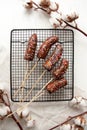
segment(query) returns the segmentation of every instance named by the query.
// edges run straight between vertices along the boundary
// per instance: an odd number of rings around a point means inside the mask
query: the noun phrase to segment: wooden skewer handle
[[[20,100],[23,102],[26,100],[32,91],[40,81],[46,72],[48,70],[43,71],[43,72],[39,78],[37,80],[30,90],[24,98],[25,99]]]
[[[26,72],[24,78],[24,79],[21,84],[19,88],[17,90],[14,95],[14,99],[15,98],[20,90],[21,88],[23,93],[23,91],[25,86],[26,81],[26,79],[27,81],[30,76],[32,72],[33,72],[37,65],[40,59],[39,59],[32,68],[28,74],[28,64],[27,67]]]
[[[22,110],[31,104],[35,99],[39,98],[39,95],[45,88],[53,79],[53,77],[50,81],[49,79],[49,82],[45,84],[41,90],[30,100],[30,102],[19,108],[15,111],[11,113],[7,116],[6,115],[7,118],[13,115],[13,114]]]

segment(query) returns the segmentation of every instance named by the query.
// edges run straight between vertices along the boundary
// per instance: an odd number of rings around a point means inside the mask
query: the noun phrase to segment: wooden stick
[[[53,79],[53,78],[49,80],[43,87],[39,92],[38,90],[38,93],[31,99],[29,103],[27,103],[23,106],[19,108],[15,111],[11,113],[7,116],[7,118],[13,115],[13,114],[22,110],[28,106],[36,99],[40,96],[39,95],[45,88]]]
[[[39,59],[32,68],[28,74],[28,69],[26,69],[26,73],[25,74],[24,79],[21,84],[19,88],[19,90],[18,88],[14,95],[14,99],[15,98],[20,90],[21,88],[22,90],[22,94],[25,86],[26,81],[26,79],[27,81],[30,76],[32,72],[33,72],[37,65],[39,61]]]
[[[25,85],[26,76],[28,72],[28,63],[27,61],[27,65],[24,77],[24,79],[19,87],[14,94],[14,98],[15,98],[20,90],[21,89],[22,89]]]
[[[28,66],[28,61],[27,63],[26,72],[24,78],[24,82],[22,82],[21,87],[21,91],[22,91],[21,95],[23,95],[24,90],[23,92],[24,89],[26,78],[28,71],[29,67]]]
[[[39,61],[41,60],[39,59],[38,59],[30,71],[27,75],[27,80],[29,78],[31,74],[37,66]]]
[[[36,81],[34,85],[32,87],[28,93],[24,98],[23,100],[22,98],[22,102],[24,102],[30,94],[32,91],[40,81],[46,72],[48,70],[43,71],[43,72],[40,76]]]
[[[22,88],[22,94],[20,95],[23,95],[24,85],[25,87],[26,80],[28,80],[31,74],[37,66],[37,65],[39,61],[39,59],[34,65],[32,68],[29,73],[28,72],[24,81],[24,84]],[[21,100],[20,102],[22,102]]]

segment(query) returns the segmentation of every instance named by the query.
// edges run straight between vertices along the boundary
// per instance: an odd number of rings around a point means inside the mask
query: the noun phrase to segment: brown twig
[[[77,27],[75,27],[71,25],[67,22],[62,19],[63,22],[67,24],[66,25],[72,28],[77,30],[87,37],[87,33],[86,33],[82,30],[76,26]]]
[[[87,111],[86,111],[78,115],[76,115],[71,117],[71,116],[65,121],[64,122],[57,125],[50,129],[48,130],[52,130],[57,128],[67,123],[73,119],[78,117],[81,116],[86,115],[87,113]]]
[[[37,7],[34,9],[40,9],[44,11],[45,12],[46,12],[48,11],[37,4],[33,1],[31,2]]]
[[[13,120],[15,121],[17,125],[20,129],[20,130],[24,130],[23,129],[21,125],[17,119],[16,119],[14,115],[12,115]]]
[[[64,20],[62,19],[63,22],[67,24],[66,25],[78,31],[87,37],[87,33],[84,32],[84,31],[77,27],[77,26],[78,25],[74,26],[70,24]],[[45,9],[44,8],[40,6],[36,3],[33,1],[31,2],[37,7],[34,9],[40,9],[45,12],[45,13],[50,14],[49,12],[53,11],[49,9],[51,8]],[[57,12],[56,10],[55,12]],[[57,3],[56,2],[56,4],[57,4]],[[49,10],[51,11],[48,11]]]
[[[3,99],[2,97],[3,102],[6,106],[10,107],[10,103],[9,98],[7,93],[3,93]],[[6,96],[7,100],[8,101],[5,101],[4,96]]]
[[[12,118],[15,122],[19,128],[20,130],[24,130],[23,129],[20,123],[17,119],[18,118],[15,118],[14,114],[11,116]],[[10,113],[12,113],[12,110],[10,105],[9,103]]]
[[[2,93],[0,93],[0,99],[4,102],[2,102],[4,105],[9,107],[10,111],[10,113],[8,111],[7,115],[3,116],[0,116],[0,120],[4,120],[7,116],[9,114],[13,112],[12,111],[9,99],[8,94],[2,91]],[[23,129],[21,125],[17,119],[16,119],[14,115],[11,116],[12,118],[15,122],[19,128],[20,130],[24,130]],[[6,101],[4,98],[5,95]],[[0,90],[0,92],[1,92],[1,91]],[[8,102],[8,103],[7,104],[7,102]]]

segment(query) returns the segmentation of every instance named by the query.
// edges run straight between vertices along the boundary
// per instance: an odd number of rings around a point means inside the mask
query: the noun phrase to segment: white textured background
[[[37,12],[33,12],[31,11],[29,12],[24,9],[22,5],[23,0],[8,0],[6,1],[0,0],[0,87],[4,82],[6,86],[9,91],[10,85],[9,86],[10,77],[9,79],[10,70],[9,72],[10,66],[10,59],[9,61],[10,53],[10,32],[12,29],[21,28],[44,28],[52,28],[49,23],[49,21],[46,15],[42,14],[43,13],[39,11]],[[76,91],[76,95],[80,95],[81,91],[79,92],[78,93],[79,88],[82,89],[85,90],[85,96],[87,92],[87,57],[87,37],[84,36],[80,33],[76,31],[75,32],[75,52],[74,50],[75,56],[75,86],[78,87],[78,89]],[[79,18],[77,21],[80,28],[87,32],[87,18],[86,14],[87,10],[87,0],[64,0],[55,0],[59,2],[60,6],[60,10],[64,12],[65,13],[72,11],[77,11],[80,17]],[[49,118],[52,117],[56,118],[56,116],[55,116],[58,110],[60,109],[64,110],[63,109],[65,106],[62,105],[67,103],[60,103],[60,107],[59,109],[58,103],[56,104],[55,102],[54,106],[52,106],[53,104],[43,106],[42,104],[38,104],[41,106],[37,107],[37,113],[35,118],[39,117],[38,118],[39,122],[37,122],[37,127],[39,123],[41,125],[36,129],[35,127],[35,130],[48,130],[48,126],[45,125],[46,119],[45,121],[46,115],[44,118],[43,114],[48,115]],[[0,130],[10,130],[10,125],[14,125],[11,123],[9,124],[9,128],[2,128],[0,125]],[[52,125],[52,123],[48,123],[51,125],[49,126],[53,126],[55,123]],[[31,107],[32,110],[36,112],[34,109],[34,108]],[[40,118],[44,119],[40,122]],[[40,126],[43,126],[44,124],[45,128]],[[14,127],[14,130],[16,130],[16,127]],[[39,0],[35,0],[37,1]],[[52,110],[53,108],[53,112]]]

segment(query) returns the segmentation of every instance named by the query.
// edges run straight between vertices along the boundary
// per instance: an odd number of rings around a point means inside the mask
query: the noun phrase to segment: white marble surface
[[[32,11],[29,12],[24,9],[22,5],[23,0],[10,0],[6,1],[0,0],[0,41],[0,83],[6,83],[6,87],[9,91],[10,86],[9,83],[10,79],[9,77],[10,73],[9,68],[10,60],[9,62],[10,52],[10,32],[12,29],[19,28],[52,28],[49,23],[49,21],[46,15],[42,14],[40,11],[36,12],[32,12]],[[86,60],[87,52],[87,37],[84,36],[80,33],[76,31],[74,31],[75,37],[75,52],[74,50],[75,58],[75,64],[74,62],[75,68],[75,86],[86,91],[84,92],[87,93],[87,78],[87,58]],[[80,17],[79,18],[77,21],[80,28],[87,32],[87,19],[86,15],[87,9],[87,0],[71,0],[73,1],[67,0],[55,0],[59,2],[60,6],[60,10],[65,12],[66,13],[70,11],[77,11]],[[51,105],[49,107],[48,106],[47,107],[45,105],[44,107],[40,105],[40,110],[38,107],[37,111],[39,112],[38,121],[42,116],[41,114],[40,116],[40,112],[46,112],[46,108],[47,108],[48,107],[48,108],[49,113],[51,113],[49,117],[55,115],[58,108],[58,104],[55,104],[54,107]],[[8,128],[1,128],[1,126],[0,125],[0,130],[10,130],[10,127]],[[54,113],[50,112],[52,111],[52,106],[55,111]],[[16,130],[16,129],[15,125],[12,124],[14,126],[14,130]],[[39,128],[35,128],[35,130],[39,130]],[[78,91],[76,91],[77,96],[78,95]],[[42,130],[44,129],[40,127],[40,130]],[[42,119],[45,120],[46,117]],[[62,103],[62,105],[61,108],[63,105]],[[33,110],[34,112],[34,107]],[[10,125],[11,125],[11,123],[9,124]],[[37,1],[39,0],[35,0]],[[46,130],[48,130],[47,128]],[[44,109],[41,109],[42,108]]]

